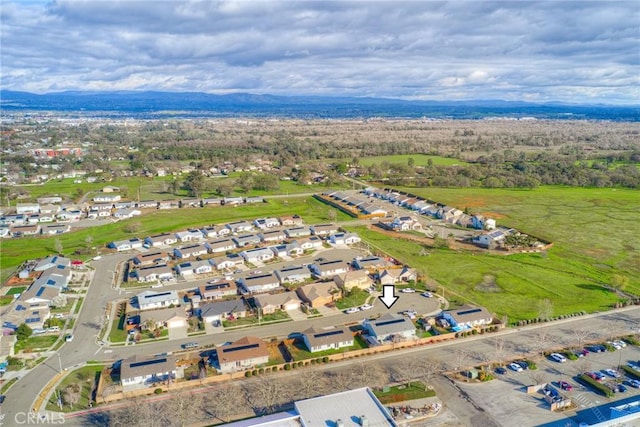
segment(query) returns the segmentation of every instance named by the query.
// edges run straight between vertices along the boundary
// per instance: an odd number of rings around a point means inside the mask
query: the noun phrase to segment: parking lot
[[[619,400],[640,399],[640,389],[626,385],[626,391],[615,393],[613,398],[608,398],[577,381],[576,376],[585,372],[599,372],[604,375],[603,384],[621,383],[630,379],[623,371],[619,371],[620,377],[616,379],[605,373],[606,369],[616,369],[620,364],[625,365],[631,362],[637,362],[640,358],[640,348],[628,345],[622,349],[603,353],[590,353],[576,360],[568,360],[564,362],[557,362],[548,357],[533,359],[537,366],[537,370],[524,370],[519,373],[507,368],[505,375],[495,374],[496,379],[485,383],[459,383],[460,388],[478,405],[484,409],[498,424],[506,426],[516,425],[520,426],[555,425],[578,425],[582,422],[593,424],[605,420],[609,413],[609,406],[614,406]],[[526,386],[544,383],[550,383],[560,391],[559,381],[564,381],[571,385],[572,390],[562,390],[561,393],[572,399],[576,406],[574,410],[558,413],[551,412],[542,392],[527,395]],[[570,420],[575,424],[566,424]]]

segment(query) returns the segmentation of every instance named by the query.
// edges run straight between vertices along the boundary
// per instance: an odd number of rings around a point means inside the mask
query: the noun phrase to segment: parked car
[[[517,361],[514,363],[516,363],[524,370],[525,370],[529,369],[529,365],[527,361]]]
[[[401,292],[406,293],[414,293],[416,292],[415,289],[411,288],[405,288],[401,290]]]
[[[618,384],[614,386],[613,389],[614,392],[618,392],[623,393],[627,391],[627,388],[622,384]]]
[[[196,342],[189,342],[184,344],[181,346],[185,349],[188,349],[197,347],[200,345]]]
[[[213,279],[208,281],[207,284],[213,284],[218,282],[222,279],[220,278],[215,278]]]
[[[618,343],[614,341],[610,341],[606,343],[615,349],[618,350],[622,349],[622,346]]]
[[[360,310],[368,310],[373,308],[373,305],[367,304],[362,304],[364,305],[360,306]]]
[[[616,341],[612,341],[621,347],[623,348],[627,346],[627,343],[625,341],[621,340],[614,340]]]
[[[74,335],[73,334],[69,334],[65,336],[65,340],[66,342],[70,342],[73,341],[74,337]]]
[[[360,311],[359,308],[355,307],[352,307],[345,310],[346,315],[347,314],[352,314],[357,312]]]
[[[567,361],[567,358],[564,356],[558,353],[551,353],[549,356],[551,359],[559,363],[563,363]]]
[[[422,293],[421,292],[421,296],[429,298],[433,297],[433,294],[430,292],[426,291]]]
[[[619,378],[621,375],[616,371],[614,369],[608,368],[609,369],[604,369],[603,372],[609,376],[615,378]]]
[[[588,346],[586,349],[590,352],[596,353],[605,352],[607,348],[601,345],[591,345],[593,346]]]
[[[640,388],[640,380],[632,379],[628,380],[623,383],[634,388]]]
[[[516,363],[511,363],[507,365],[509,369],[510,369],[516,372],[522,372],[523,370],[522,366],[520,364]]]
[[[585,372],[585,376],[586,375],[595,380],[600,382],[600,381],[604,380],[605,376],[602,374],[598,372]]]
[[[583,357],[589,354],[589,351],[586,349],[582,349],[577,351],[574,353],[577,357]]]
[[[559,385],[562,390],[568,391],[572,391],[573,390],[573,386],[567,382],[565,381],[561,381],[560,380]]]
[[[5,400],[5,395],[0,395],[0,404],[2,404]]]
[[[507,373],[507,370],[503,367],[500,366],[495,369],[495,372],[498,374],[503,375]]]

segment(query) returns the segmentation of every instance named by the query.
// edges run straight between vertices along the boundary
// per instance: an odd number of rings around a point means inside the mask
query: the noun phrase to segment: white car
[[[66,336],[65,339],[66,342],[70,342],[73,341],[74,337],[74,335],[72,334],[70,334]]]
[[[563,363],[567,361],[567,358],[564,356],[558,353],[552,353],[551,355],[550,353],[550,358],[555,361],[559,363]]]
[[[618,378],[621,376],[618,372],[613,369],[609,368],[610,369],[604,369],[603,372],[609,376],[614,378]]]
[[[414,293],[416,292],[415,289],[411,288],[405,288],[401,290],[401,292],[406,293]]]
[[[519,364],[513,363],[511,363],[507,365],[509,369],[510,369],[516,372],[522,372],[523,370],[523,369]]]
[[[433,294],[430,292],[426,291],[426,292],[421,293],[421,296],[429,298],[433,297]]]
[[[360,306],[360,310],[365,311],[363,310],[368,310],[373,308],[373,305],[367,304],[362,304],[364,305]]]
[[[617,340],[612,342],[615,343],[613,344],[620,346],[622,348],[626,347],[627,345],[627,343],[621,340]]]
[[[359,308],[355,307],[352,307],[345,310],[346,315],[347,314],[351,314],[355,313],[359,311]]]

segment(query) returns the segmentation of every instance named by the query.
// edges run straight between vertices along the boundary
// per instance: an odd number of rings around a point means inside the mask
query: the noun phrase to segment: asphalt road
[[[194,339],[190,338],[141,345],[101,347],[97,340],[105,307],[108,302],[127,296],[122,290],[113,287],[113,274],[118,263],[130,258],[132,254],[114,254],[92,262],[96,269],[94,277],[85,298],[83,307],[77,318],[72,342],[64,344],[57,354],[25,374],[8,392],[5,403],[0,407],[6,425],[12,425],[5,420],[14,420],[17,413],[28,413],[39,393],[58,372],[60,364],[64,368],[71,368],[89,360],[117,360],[141,353],[152,354],[180,350],[180,345]],[[570,344],[576,338],[573,331],[577,328],[590,330],[604,337],[613,334],[628,334],[630,330],[637,331],[640,324],[640,307],[630,307],[626,309],[575,318],[568,320],[519,329],[508,329],[497,334],[480,335],[470,338],[387,354],[373,356],[367,360],[377,359],[384,360],[385,364],[406,363],[407,357],[426,357],[437,361],[450,368],[456,368],[492,358],[496,353],[495,338],[504,337],[505,357],[519,357],[534,351],[542,333],[546,331],[546,341],[550,347]],[[340,324],[357,323],[365,317],[384,313],[388,311],[378,300],[372,310],[349,315],[341,313],[314,319],[261,326],[257,328],[236,330],[198,337],[199,345],[219,344],[253,334],[262,337],[284,337],[294,332],[299,332],[313,325],[320,328]],[[392,312],[413,308],[422,313],[433,308],[433,300],[422,297],[418,294],[399,294],[400,300],[391,308]],[[176,286],[189,288],[192,284],[180,283]],[[299,259],[295,262],[306,262]]]

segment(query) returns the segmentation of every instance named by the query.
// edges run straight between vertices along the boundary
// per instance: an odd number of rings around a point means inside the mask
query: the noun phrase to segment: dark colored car
[[[527,361],[518,361],[514,362],[521,366],[523,370],[525,370],[529,369],[529,365]]]
[[[597,353],[604,352],[606,351],[606,347],[605,347],[601,345],[593,345],[586,348],[589,352]]]
[[[617,387],[617,392],[623,393],[627,391],[627,389],[624,385],[620,384],[618,384]]]
[[[502,375],[506,374],[507,372],[507,370],[503,367],[497,367],[495,370],[496,373]]]
[[[2,404],[5,400],[5,395],[0,395],[0,404]]]
[[[587,356],[589,353],[590,352],[586,349],[582,349],[575,352],[575,354],[576,356],[581,357]]]
[[[560,388],[561,388],[566,391],[571,391],[573,390],[573,386],[567,382],[565,381],[560,381],[559,384]]]

